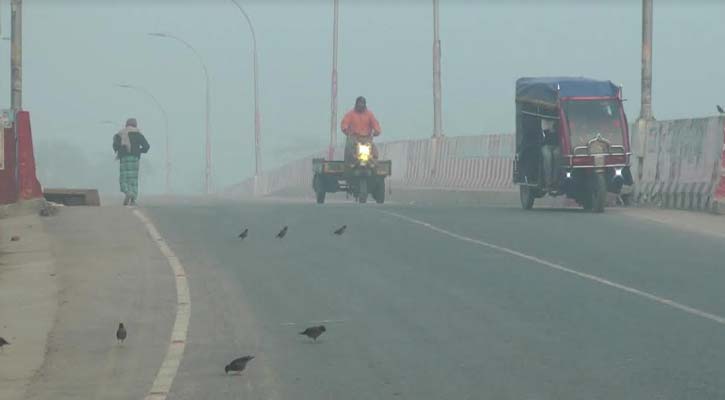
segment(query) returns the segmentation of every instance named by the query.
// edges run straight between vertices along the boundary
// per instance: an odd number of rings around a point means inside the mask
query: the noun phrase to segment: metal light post
[[[170,143],[168,117],[166,110],[152,93],[143,87],[127,84],[117,84],[114,86],[121,88],[133,90],[146,96],[152,100],[160,111],[164,119],[165,133],[165,190],[166,194],[171,194],[171,186],[170,181],[171,173],[170,150]]]
[[[646,152],[646,135],[648,122],[654,119],[652,111],[652,39],[653,17],[653,0],[642,0],[642,41],[641,74],[641,104],[640,113],[637,123],[637,136],[634,142],[636,145],[635,151],[637,162],[637,167],[636,171],[637,179],[641,179],[643,171],[644,159]]]
[[[330,140],[328,152],[328,160],[332,160],[334,157],[334,151],[337,144],[337,134],[338,88],[338,74],[337,70],[338,60],[338,31],[339,9],[339,0],[333,0],[333,27],[332,60],[331,87],[331,108],[330,131]]]
[[[255,190],[258,178],[261,171],[261,118],[259,108],[258,93],[259,89],[258,70],[258,57],[256,35],[252,22],[249,16],[239,3],[235,0],[230,0],[240,11],[244,17],[249,27],[251,33],[253,48],[253,70],[254,92],[254,121],[255,155]]]
[[[15,111],[22,110],[22,0],[11,0],[11,109]]]
[[[433,137],[438,138],[442,137],[442,117],[441,94],[441,44],[439,34],[439,0],[433,0],[434,37],[433,38],[433,86],[434,108],[434,128]]]
[[[207,67],[198,51],[186,41],[177,36],[166,33],[149,33],[150,36],[173,39],[181,43],[193,52],[198,59],[202,67],[205,78],[206,93],[205,94],[205,139],[206,143],[205,148],[205,177],[204,182],[206,194],[210,194],[211,189],[210,185],[211,177],[211,145],[210,122],[210,81]]]
[[[641,102],[640,119],[647,120],[653,119],[652,110],[652,50],[653,8],[653,0],[643,0],[642,5],[642,49],[641,84]]]

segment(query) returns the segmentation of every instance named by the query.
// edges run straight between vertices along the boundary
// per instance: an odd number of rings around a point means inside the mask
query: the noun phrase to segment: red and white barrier
[[[11,204],[19,201],[39,198],[43,196],[40,184],[37,180],[29,113],[25,111],[20,111],[15,114],[14,121],[11,128],[3,128],[0,150],[2,150],[0,166],[0,204]]]

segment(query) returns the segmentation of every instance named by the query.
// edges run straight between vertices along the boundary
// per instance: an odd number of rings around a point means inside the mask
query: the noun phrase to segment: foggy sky
[[[243,18],[229,0],[185,1],[126,1],[115,5],[112,1],[28,0],[24,1],[24,108],[30,111],[41,179],[46,186],[94,186],[106,191],[117,191],[117,168],[111,148],[111,138],[128,116],[135,116],[153,148],[142,166],[142,194],[163,191],[164,135],[161,115],[152,102],[136,92],[113,87],[116,82],[143,86],[157,97],[169,114],[173,189],[178,192],[197,192],[202,189],[204,140],[204,82],[201,68],[193,53],[176,41],[147,36],[147,32],[167,32],[184,38],[198,50],[211,72],[213,187],[219,190],[254,173],[251,36]],[[452,136],[513,131],[514,80],[522,76],[570,75],[609,79],[624,86],[628,118],[634,122],[639,112],[641,16],[641,1],[579,1],[499,2],[440,0],[444,134]],[[364,95],[383,126],[382,140],[430,137],[432,130],[432,1],[394,2],[340,0],[339,117],[352,106],[355,96]],[[266,169],[325,147],[329,139],[332,1],[240,1],[254,22],[258,40],[264,165]],[[725,1],[664,2],[655,0],[653,106],[656,119],[714,115],[715,103],[725,103],[724,65]],[[9,107],[9,41],[0,40],[0,75],[0,109]],[[87,174],[70,174],[44,168],[72,162],[87,166]],[[2,0],[2,36],[9,36],[9,0]],[[115,125],[100,124],[102,120],[113,120]]]

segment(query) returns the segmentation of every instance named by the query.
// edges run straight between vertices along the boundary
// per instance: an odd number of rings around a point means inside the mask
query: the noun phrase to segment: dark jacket
[[[125,146],[122,146],[120,133],[115,134],[113,140],[113,149],[118,155],[120,157],[128,155],[134,155],[138,157],[143,153],[147,153],[150,147],[145,137],[139,132],[129,132],[129,139],[131,146],[130,152]]]

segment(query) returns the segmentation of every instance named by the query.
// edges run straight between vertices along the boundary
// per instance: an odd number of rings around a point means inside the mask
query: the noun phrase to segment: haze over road
[[[600,216],[575,210],[535,210],[527,213],[517,208],[324,205],[277,203],[150,206],[146,211],[182,261],[189,276],[193,306],[188,345],[170,399],[227,398],[330,399],[414,398],[419,399],[725,399],[725,325],[697,314],[725,316],[725,299],[722,295],[725,252],[721,238],[694,233],[628,216],[615,210]],[[241,377],[224,376],[224,363],[243,354],[257,355]],[[300,330],[323,321],[329,330],[315,343],[297,334]],[[633,289],[636,293],[555,268],[547,263]],[[423,221],[452,235],[384,213],[389,212]],[[513,250],[519,255],[474,243],[470,239]],[[287,224],[290,230],[284,240],[274,239],[277,232]],[[342,237],[331,233],[345,223],[349,227]],[[237,237],[244,227],[249,228],[249,237],[242,242]]]

